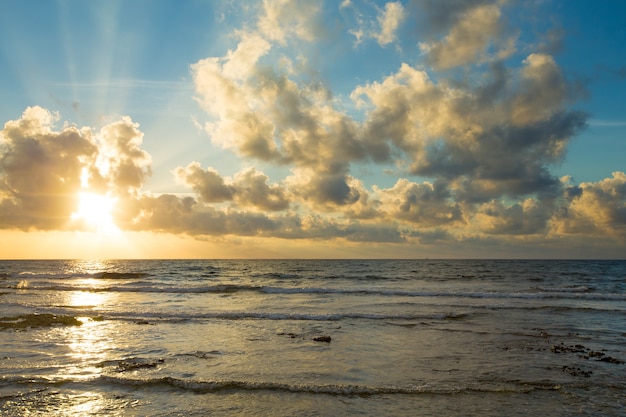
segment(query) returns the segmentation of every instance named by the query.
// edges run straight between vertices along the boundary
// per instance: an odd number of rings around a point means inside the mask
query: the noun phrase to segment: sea
[[[626,261],[560,260],[55,260],[27,261],[0,261],[0,416],[591,416],[626,416]]]

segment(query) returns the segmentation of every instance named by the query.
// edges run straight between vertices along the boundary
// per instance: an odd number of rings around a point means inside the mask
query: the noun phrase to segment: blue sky
[[[0,140],[0,232],[23,245],[4,249],[16,257],[34,256],[19,249],[57,233],[61,239],[91,239],[94,250],[107,247],[107,256],[118,256],[119,236],[105,238],[94,222],[79,221],[80,194],[91,193],[111,201],[110,220],[131,247],[143,235],[158,236],[158,242],[184,242],[188,256],[251,257],[622,257],[626,246],[626,139],[626,54],[625,5],[619,1],[590,2],[490,0],[454,1],[210,1],[4,1],[0,5]],[[131,256],[161,257],[164,250],[154,246],[132,252]],[[53,256],[88,256],[75,248]]]

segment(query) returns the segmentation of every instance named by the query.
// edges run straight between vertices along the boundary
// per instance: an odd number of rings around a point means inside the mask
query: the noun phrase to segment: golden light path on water
[[[64,368],[62,378],[71,377],[72,380],[88,382],[101,376],[104,368],[102,364],[111,358],[118,346],[117,333],[111,323],[103,320],[98,314],[99,310],[115,302],[116,294],[106,291],[102,291],[104,284],[99,279],[90,277],[107,269],[107,261],[75,261],[72,265],[68,265],[68,270],[74,273],[83,274],[87,277],[73,279],[72,285],[82,290],[68,292],[67,306],[88,314],[80,315],[76,317],[82,324],[78,326],[67,326],[62,329],[63,341],[68,348],[68,366]],[[123,404],[113,404],[115,401],[99,392],[81,389],[76,395],[68,395],[64,401],[56,407],[62,408],[63,415],[72,416],[97,415],[103,413],[110,415],[116,415],[116,409],[122,416]]]

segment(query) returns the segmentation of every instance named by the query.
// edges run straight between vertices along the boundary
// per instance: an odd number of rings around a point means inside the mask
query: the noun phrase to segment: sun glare
[[[72,220],[81,220],[85,222],[88,227],[95,229],[98,233],[113,234],[118,234],[120,231],[113,221],[112,215],[112,211],[115,199],[106,196],[89,193],[80,193],[78,211],[72,215]]]

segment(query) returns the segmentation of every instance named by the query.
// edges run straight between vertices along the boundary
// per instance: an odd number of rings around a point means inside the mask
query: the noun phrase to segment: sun
[[[119,228],[114,224],[112,216],[112,210],[115,203],[116,199],[107,196],[90,193],[79,193],[79,201],[78,210],[72,214],[72,219],[82,221],[90,228],[95,230],[100,233],[109,234],[116,234],[120,232]]]

